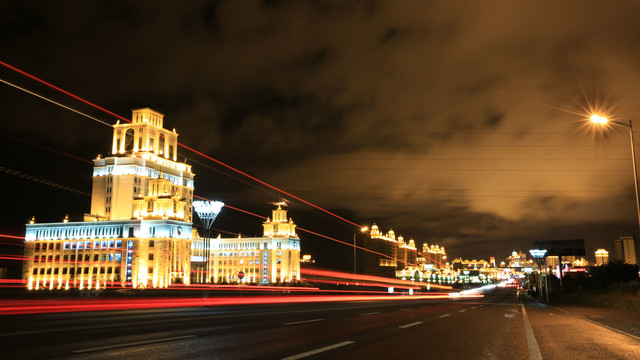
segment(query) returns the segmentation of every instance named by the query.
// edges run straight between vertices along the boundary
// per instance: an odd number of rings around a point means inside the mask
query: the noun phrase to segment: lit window
[[[113,261],[114,259],[114,254],[112,253],[110,253],[108,257],[108,261]]]
[[[106,261],[106,254],[101,254],[100,259],[100,261]]]
[[[115,261],[121,261],[122,257],[122,254],[120,253],[116,253],[115,256]]]

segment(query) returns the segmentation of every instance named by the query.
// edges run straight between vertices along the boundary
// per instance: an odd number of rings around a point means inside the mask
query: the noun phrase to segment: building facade
[[[373,252],[363,252],[363,270],[365,274],[388,277],[395,277],[398,264],[397,258],[398,256],[398,242],[393,230],[389,230],[388,234],[383,234],[379,229],[377,225],[373,224],[370,230],[369,235],[364,238],[364,247]]]
[[[635,236],[622,236],[614,241],[615,260],[620,261],[627,264],[637,264],[636,258],[635,243]]]
[[[263,222],[263,237],[246,237],[205,239],[199,236],[193,237],[191,261],[193,265],[207,261],[205,254],[209,253],[209,266],[199,267],[207,270],[192,273],[192,283],[234,283],[257,284],[286,283],[300,280],[300,240],[295,232],[296,226],[292,219],[287,217],[287,212],[278,204],[278,208],[272,211],[272,217]],[[210,245],[210,251],[206,250]]]
[[[107,157],[98,156],[94,161],[91,212],[85,215],[83,221],[54,223],[36,224],[34,219],[26,225],[25,254],[23,277],[30,289],[47,288],[99,288],[107,286],[117,286],[138,288],[153,287],[166,287],[173,283],[189,284],[192,229],[193,174],[190,166],[177,161],[177,133],[163,128],[163,115],[149,108],[133,110],[132,124],[115,124],[111,154]]]
[[[596,266],[600,266],[608,264],[609,260],[609,254],[607,250],[603,249],[599,249],[595,251]]]

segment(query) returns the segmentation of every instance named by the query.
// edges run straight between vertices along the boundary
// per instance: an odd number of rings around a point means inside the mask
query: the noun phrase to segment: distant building
[[[603,249],[599,249],[595,251],[596,264],[597,266],[601,266],[609,263],[609,254],[607,250]]]
[[[193,174],[190,166],[177,161],[177,133],[163,128],[163,115],[149,108],[133,110],[132,123],[114,125],[111,155],[94,159],[91,213],[85,215],[83,221],[69,221],[68,216],[60,223],[35,223],[35,218],[26,226],[23,275],[29,289],[47,288],[56,289],[75,287],[83,289],[111,286],[140,288],[151,287],[166,287],[175,282],[189,284],[192,225]]]
[[[560,263],[560,261],[558,256],[553,256],[546,256],[545,258],[546,262],[546,266],[551,267],[555,267],[559,265]]]
[[[408,267],[415,267],[417,258],[417,252],[414,240],[412,239],[407,243],[405,243],[403,238],[401,235],[398,239],[397,260],[397,269],[400,270],[404,269]]]
[[[398,264],[397,258],[398,256],[398,242],[396,239],[395,233],[392,229],[386,234],[381,233],[376,223],[372,226],[368,236],[364,240],[364,247],[373,252],[363,251],[363,269],[365,274],[388,277],[395,277]]]
[[[314,264],[315,262],[314,258],[313,260],[312,257],[312,256],[308,254],[306,254],[302,256],[301,263],[310,264]]]
[[[637,264],[636,258],[635,245],[635,236],[622,236],[618,239],[614,240],[615,260],[620,261],[627,264]]]
[[[263,284],[300,281],[300,240],[295,232],[296,226],[292,220],[287,218],[287,211],[279,207],[272,211],[272,217],[263,222],[263,237],[242,237],[209,239],[207,243],[199,236],[193,238],[191,262],[195,264],[206,261],[206,254],[210,253],[208,275],[194,272],[191,277],[191,283],[248,283]],[[206,243],[210,244],[211,248],[210,252],[206,252]]]
[[[425,260],[425,265],[434,268],[438,269],[446,267],[446,263],[447,257],[446,253],[445,248],[438,245],[428,245],[427,243],[423,243],[422,250],[422,254]]]
[[[524,252],[520,251],[519,252],[513,251],[510,257],[508,258],[509,262],[509,267],[525,267],[530,265],[527,261],[526,255]]]

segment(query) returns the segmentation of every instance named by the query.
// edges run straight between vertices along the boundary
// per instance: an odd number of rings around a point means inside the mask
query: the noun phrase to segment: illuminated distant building
[[[364,239],[364,247],[374,252],[363,252],[363,264],[365,274],[389,277],[395,277],[396,275],[398,248],[398,243],[394,231],[390,230],[386,235],[381,232],[376,224],[372,225],[369,235]]]
[[[637,264],[636,258],[635,245],[635,236],[622,236],[618,239],[614,240],[615,260],[620,261],[627,264]]]
[[[277,209],[272,211],[272,217],[263,222],[263,237],[214,238],[209,240],[211,245],[210,266],[212,277],[210,281],[214,283],[247,283],[261,284],[300,281],[300,240],[295,232],[296,226],[291,218],[287,219],[287,211],[281,208],[280,203]],[[196,252],[196,249],[204,249],[204,238],[194,236],[192,262],[202,262],[201,256],[207,252]],[[192,274],[192,282],[201,282],[196,274]]]
[[[557,256],[547,256],[545,257],[546,263],[546,265],[550,267],[555,267],[559,265],[560,263],[559,257]]]
[[[519,252],[513,251],[510,257],[508,258],[509,262],[509,267],[524,267],[529,266],[528,261],[527,263],[526,255],[525,253],[521,251]]]
[[[399,236],[397,244],[398,244],[397,257],[397,269],[400,270],[410,267],[415,266],[417,257],[417,253],[415,243],[413,239],[410,239],[408,243],[405,243],[403,237]]]
[[[29,289],[47,288],[56,289],[75,287],[85,289],[115,286],[140,288],[151,287],[166,287],[173,283],[189,284],[192,218],[193,176],[190,166],[177,161],[177,133],[163,128],[163,115],[149,108],[133,110],[132,123],[114,125],[113,139],[110,156],[94,158],[91,213],[84,216],[84,221],[71,221],[67,218],[61,223],[36,223],[33,219],[26,227],[23,277]]]
[[[584,258],[580,258],[573,261],[572,264],[573,267],[584,267],[589,266],[589,262]]]
[[[302,256],[301,263],[310,264],[314,264],[315,262],[315,260],[313,260],[311,255],[307,254],[306,254]]]
[[[609,254],[607,250],[603,249],[599,249],[595,251],[596,265],[600,266],[608,264],[609,260]]]
[[[445,248],[438,245],[428,245],[427,243],[423,243],[422,250],[422,254],[424,257],[426,266],[432,268],[446,268],[446,260],[447,258]]]

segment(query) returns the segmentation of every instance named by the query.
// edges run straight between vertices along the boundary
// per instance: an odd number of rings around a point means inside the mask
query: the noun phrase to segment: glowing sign
[[[537,258],[544,258],[547,252],[547,250],[545,249],[531,249],[529,251],[532,257]]]

